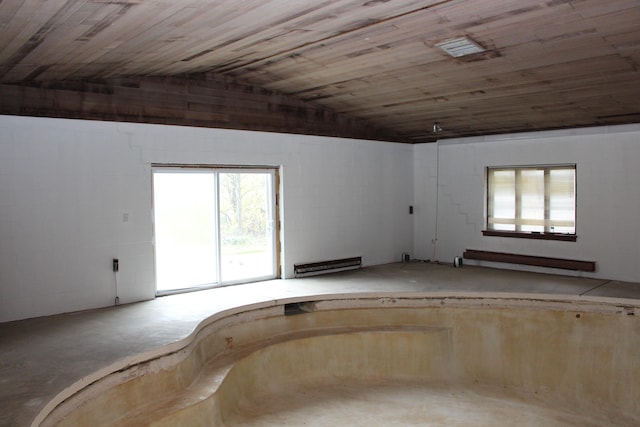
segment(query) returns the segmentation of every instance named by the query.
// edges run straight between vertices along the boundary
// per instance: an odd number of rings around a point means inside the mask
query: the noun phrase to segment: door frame
[[[280,166],[266,165],[238,165],[216,164],[188,164],[166,163],[151,163],[151,209],[153,260],[155,295],[160,296],[191,292],[208,289],[262,281],[272,280],[281,278],[282,268],[281,262],[282,258],[281,252],[282,248],[281,239],[282,235],[281,218],[281,189]],[[155,209],[154,172],[160,170],[183,170],[194,170],[210,171],[216,173],[231,173],[242,170],[255,172],[266,171],[272,173],[272,187],[273,193],[272,197],[273,235],[272,249],[273,253],[274,276],[252,278],[244,280],[221,282],[176,289],[157,291],[157,273]],[[219,214],[216,219],[216,236],[218,248],[220,250]],[[219,180],[216,176],[216,208],[219,208]],[[221,254],[217,255],[217,277],[221,278],[220,264]]]

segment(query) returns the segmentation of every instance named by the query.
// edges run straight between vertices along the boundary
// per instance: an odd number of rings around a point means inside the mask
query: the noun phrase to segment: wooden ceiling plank
[[[4,64],[40,29],[54,15],[58,9],[53,2],[47,2],[43,0],[26,0],[20,6],[9,22],[2,30],[3,35],[0,39],[0,64]],[[2,2],[6,6],[7,2]],[[14,3],[20,3],[15,0]]]
[[[584,109],[592,109],[596,111],[601,108],[600,104],[610,97],[622,96],[629,91],[633,91],[636,86],[630,83],[619,87],[607,94],[589,92],[584,93],[571,90],[549,93],[545,97],[537,93],[519,95],[518,97],[507,97],[497,98],[488,103],[480,98],[474,102],[450,103],[440,106],[426,105],[416,108],[395,112],[397,116],[409,121],[417,118],[421,120],[425,117],[431,116],[442,117],[452,112],[459,115],[464,111],[463,116],[471,116],[476,111],[482,111],[482,114],[492,114],[496,108],[500,111],[511,109],[514,113],[523,107],[540,109],[546,114],[553,114],[555,121],[573,112],[569,105],[579,106]],[[360,115],[370,120],[378,120],[384,116],[378,117],[364,113]],[[401,125],[404,120],[397,120],[397,125]],[[568,109],[568,113],[563,111]]]
[[[335,71],[316,68],[317,72],[310,74],[304,74],[301,78],[300,76],[292,77],[292,79],[306,79],[313,80],[316,75],[320,75],[326,78],[335,75],[341,80],[345,80],[345,75],[349,72],[353,75],[361,76],[363,71],[368,69],[367,65],[372,64],[386,71],[384,67],[384,63],[393,62],[384,58],[384,52],[382,52],[379,59],[375,62],[373,54],[368,56],[369,61],[365,64],[361,64],[354,69],[344,70],[346,68],[334,67]],[[560,50],[555,55],[539,55],[541,64],[533,64],[530,66],[538,66],[574,60],[580,56],[584,57],[589,55],[583,52],[575,52],[575,46],[572,45]],[[531,51],[526,54],[518,55],[515,52],[513,55],[505,53],[505,60],[517,65],[519,61],[525,66],[529,66],[529,62],[525,65],[524,61],[531,57]],[[475,66],[481,62],[491,63],[495,64],[496,60],[488,60],[469,64],[465,68],[466,71],[472,71]],[[605,43],[601,43],[602,47],[601,55],[611,53],[612,49]],[[287,85],[288,80],[280,80],[274,86],[274,88],[282,90],[282,86]],[[308,58],[310,63],[317,62],[317,58]],[[272,74],[277,74],[277,71],[271,71]],[[598,37],[595,41],[601,41]]]
[[[55,69],[57,64],[59,64],[64,53],[72,49],[74,50],[78,47],[74,41],[90,28],[84,22],[92,12],[92,9],[97,9],[96,5],[86,1],[82,6],[75,9],[69,12],[69,16],[65,18],[65,26],[56,26],[37,48],[33,50],[25,60],[30,62],[47,64],[51,66]],[[81,5],[80,1],[77,5]]]
[[[15,1],[11,2],[4,1],[6,2],[0,2],[0,30],[4,31],[7,30],[11,22],[14,18],[20,8],[24,7],[26,2],[19,2]]]
[[[265,37],[269,38],[279,33],[279,29],[268,25],[268,19],[274,20],[278,18],[282,11],[270,10],[271,15],[265,15],[264,8],[257,8],[253,7],[242,11],[234,17],[223,22],[216,23],[215,19],[212,21],[207,16],[203,16],[198,19],[207,19],[207,25],[199,25],[191,23],[189,28],[182,31],[191,34],[193,39],[198,39],[202,40],[199,44],[191,45],[185,51],[183,48],[183,57],[188,57],[208,50],[215,53],[218,57],[225,52],[235,48],[240,48],[242,44],[249,44],[259,40]],[[233,36],[234,45],[227,45],[224,38],[228,39],[234,28],[242,28],[245,33],[243,37]],[[205,34],[205,33],[210,37],[199,37],[199,32]],[[200,61],[205,61],[207,58],[201,58]],[[256,22],[260,22],[260,26],[256,26]],[[224,46],[216,46],[216,44],[223,44]],[[192,62],[191,66],[197,63]],[[167,53],[171,56],[171,51]]]
[[[318,45],[326,46],[330,40],[336,37],[341,37],[349,34],[358,33],[376,26],[380,23],[384,23],[388,21],[394,20],[399,17],[411,16],[422,11],[424,9],[429,9],[441,3],[445,3],[448,1],[433,1],[427,3],[416,9],[399,12],[395,9],[396,13],[389,14],[388,16],[377,16],[374,18],[370,17],[363,22],[361,17],[350,25],[340,27],[336,27],[335,22],[333,22],[334,28],[334,32],[329,39],[322,38],[313,40],[296,46],[291,46],[285,51],[280,50],[275,54],[257,59],[253,62],[245,65],[254,67],[259,63],[271,62],[276,58],[290,55],[292,52]]]
[[[640,6],[636,0],[609,0],[605,1],[597,0],[586,0],[588,1],[576,2],[571,6],[585,18],[589,18],[600,17],[614,13],[621,13],[625,14],[630,11],[636,11],[633,13],[637,13],[637,11]]]
[[[553,106],[562,105],[561,109],[565,109],[568,102],[579,103],[588,102],[596,108],[602,108],[598,104],[612,95],[623,96],[626,92],[635,90],[633,83],[619,86],[606,95],[592,93],[577,95],[571,90],[567,90],[556,92],[521,94],[516,97],[512,96],[494,97],[490,101],[480,98],[473,102],[467,101],[462,103],[456,102],[447,103],[439,106],[427,103],[417,103],[409,108],[399,107],[395,109],[394,114],[405,118],[422,117],[430,112],[435,112],[440,116],[451,111],[460,115],[465,110],[469,115],[476,109],[491,110],[486,106],[490,104],[494,108],[503,104],[508,104],[513,111],[527,107],[525,101],[545,106],[548,110],[547,114],[554,114]],[[356,115],[364,118],[383,117],[390,114],[375,114],[378,110],[370,110],[362,112],[356,112],[337,110],[343,113]],[[556,114],[559,118],[562,114]]]
[[[528,72],[531,76],[538,70],[550,70],[541,80],[551,79],[553,74],[565,69],[570,73],[574,75],[586,69],[587,70],[597,64],[594,72],[600,72],[600,69],[614,68],[616,63],[622,64],[622,68],[628,68],[629,64],[622,58],[617,58],[611,55],[602,56],[603,59],[595,58],[591,58],[568,61],[566,64],[554,64],[538,67]],[[449,72],[448,75],[453,80],[457,81],[463,79],[469,80],[472,86],[480,90],[484,90],[483,84],[486,84],[483,78],[470,73],[468,68],[460,68]],[[404,69],[398,73],[409,77],[406,81],[413,82],[424,74],[420,67],[416,67],[415,73],[411,73],[409,69]],[[509,73],[522,82],[523,75],[519,74],[520,69]],[[402,86],[401,82],[395,81],[393,87],[402,91]],[[381,87],[380,82],[376,81],[373,86]],[[491,75],[492,79],[501,78],[495,74]],[[487,65],[494,64],[493,60],[486,61]],[[409,83],[408,86],[415,88],[415,83]],[[458,77],[455,73],[455,70],[460,70]],[[370,76],[366,78],[373,80],[375,76]],[[322,89],[315,88],[315,91],[322,92]],[[433,88],[433,82],[430,82],[430,87]],[[362,77],[357,80],[362,82]],[[534,81],[539,79],[530,78]],[[579,63],[584,61],[584,65]],[[577,68],[578,72],[573,70]],[[342,82],[343,87],[346,84]],[[301,91],[296,93],[300,95]],[[523,66],[522,70],[526,70]]]
[[[286,8],[281,0],[216,1],[186,0],[179,2],[144,1],[133,4],[81,0],[0,1],[0,26],[7,38],[0,37],[0,79],[18,81],[68,79],[102,79],[125,75],[158,75],[224,71],[237,79],[265,87],[266,91],[241,93],[235,101],[228,101],[224,90],[214,85],[199,93],[199,83],[193,83],[184,110],[197,122],[225,106],[235,112],[237,103],[258,116],[268,111],[273,91],[289,93],[311,103],[387,125],[407,134],[419,135],[431,115],[442,115],[462,132],[472,132],[492,126],[497,130],[558,126],[615,119],[626,110],[634,109],[633,86],[639,85],[640,52],[640,3],[628,0],[530,1],[513,0],[468,2],[457,0],[362,3],[348,0],[326,0],[318,2],[288,2]],[[490,51],[477,57],[457,59],[449,58],[434,45],[440,40],[467,34]],[[163,88],[125,88],[120,98],[134,103],[164,105],[155,91]],[[168,99],[169,104],[178,106],[180,84],[167,79]],[[497,116],[511,109],[514,120],[502,125]],[[294,114],[298,105],[294,101],[280,102]],[[612,119],[598,119],[597,110]],[[483,104],[486,108],[478,113],[474,109]],[[519,104],[526,100],[534,107]]]
[[[310,58],[310,62],[314,62],[326,64],[324,65],[328,67],[328,64],[322,62],[321,58],[317,57],[312,57],[314,58]],[[379,61],[379,63],[374,63],[375,66],[379,66],[383,65],[386,61]],[[367,58],[369,64],[370,63],[372,58],[370,54]],[[334,50],[330,51],[332,52],[330,53],[334,55],[334,57],[338,56]],[[287,68],[289,64],[285,64],[280,68]],[[272,64],[268,67],[273,67],[274,65]],[[397,48],[394,52],[398,52]],[[272,73],[276,73],[275,69]],[[354,70],[357,72],[360,70]],[[338,68],[340,67],[336,67],[334,68]],[[307,76],[305,73],[305,77]],[[312,77],[314,76],[310,76],[308,77]]]
[[[149,78],[136,79],[132,78],[103,82],[70,84],[62,82],[58,88],[19,86],[19,102],[6,98],[4,94],[11,93],[18,86],[0,85],[0,113],[46,115],[62,117],[188,125],[313,134],[365,139],[379,139],[391,141],[405,141],[401,137],[391,134],[377,126],[371,126],[359,120],[355,120],[320,107],[306,104],[280,94],[256,88],[249,88],[243,85],[226,85],[220,98],[209,101],[201,91],[191,94],[186,92],[187,88],[193,85],[215,88],[222,83],[201,78],[185,79],[173,78],[164,80],[164,84],[176,86],[176,92],[166,97],[161,97],[156,93],[150,93],[141,82]],[[257,102],[255,98],[246,95],[251,90],[262,98],[265,102]]]
[[[61,59],[60,63],[72,63],[76,65],[72,74],[82,74],[81,71],[87,64],[100,63],[108,64],[119,63],[123,64],[133,62],[125,55],[118,52],[122,49],[128,48],[127,44],[131,39],[135,39],[135,35],[143,33],[157,22],[164,19],[182,8],[184,6],[174,4],[170,6],[160,8],[152,2],[144,2],[131,9],[117,21],[108,28],[95,35],[89,40],[81,43],[92,48],[90,49],[69,49]],[[99,75],[91,77],[105,77]],[[81,54],[76,53],[80,50]]]

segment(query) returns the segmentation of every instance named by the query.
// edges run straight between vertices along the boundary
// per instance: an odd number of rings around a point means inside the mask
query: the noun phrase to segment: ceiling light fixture
[[[470,39],[466,37],[462,37],[460,38],[445,40],[435,45],[451,56],[456,58],[459,57],[477,53],[484,52],[485,50],[482,46]]]
[[[434,122],[432,130],[433,130],[433,133],[437,133],[442,131],[442,129],[439,123],[440,122],[436,122],[438,121]]]

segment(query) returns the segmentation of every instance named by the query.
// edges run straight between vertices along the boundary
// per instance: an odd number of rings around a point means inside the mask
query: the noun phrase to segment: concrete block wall
[[[120,258],[118,281],[120,302],[125,303],[153,298],[155,294],[151,183],[151,163],[273,165],[281,167],[283,270],[284,277],[291,277],[295,263],[362,255],[365,265],[393,262],[413,248],[413,224],[407,208],[413,201],[413,150],[411,146],[391,143],[283,134],[124,123],[6,116],[0,116],[0,322],[112,305],[115,297],[115,276],[111,269],[111,258]]]
[[[410,252],[414,258],[450,262],[467,248],[597,261],[598,271],[583,276],[640,282],[640,228],[635,223],[640,207],[640,125],[580,129],[447,140],[434,144],[411,145],[284,134],[109,122],[0,116],[0,322],[111,305],[115,296],[115,278],[111,268],[111,258],[120,258],[118,284],[121,303],[152,299],[155,293],[151,187],[151,163],[274,165],[281,167],[282,260],[284,277],[291,277],[296,263],[362,255],[365,266],[398,261],[402,252]],[[578,180],[577,243],[484,237],[484,172],[485,166],[576,163]],[[503,264],[499,267],[538,271],[534,268]],[[408,206],[414,205],[414,215],[409,215]],[[566,271],[551,271],[563,274],[576,274]]]
[[[414,162],[415,173],[416,202],[419,206],[416,221],[415,252],[421,257],[432,260],[433,246],[431,242],[437,231],[438,240],[434,259],[450,263],[467,248],[502,252],[596,261],[598,270],[594,273],[576,273],[565,270],[553,270],[499,263],[500,268],[538,271],[640,282],[640,228],[636,219],[640,213],[640,142],[640,125],[601,127],[444,140],[430,146],[416,147]],[[485,170],[486,166],[556,164],[575,163],[577,167],[577,242],[566,242],[483,236],[481,232],[485,224]],[[423,204],[437,202],[438,207],[425,208]],[[436,190],[434,169],[438,170]],[[485,262],[481,265],[497,265]]]

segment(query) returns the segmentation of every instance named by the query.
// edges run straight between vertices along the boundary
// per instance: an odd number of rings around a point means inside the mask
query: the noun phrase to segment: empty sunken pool
[[[611,300],[574,301],[536,296],[483,297],[459,295],[438,296],[414,294],[400,298],[385,296],[345,296],[301,303],[269,304],[238,309],[207,319],[186,341],[148,355],[140,355],[70,388],[42,412],[35,425],[50,426],[181,426],[364,425],[421,425],[482,426],[506,425],[559,426],[640,425],[640,325],[635,306],[622,306]]]

